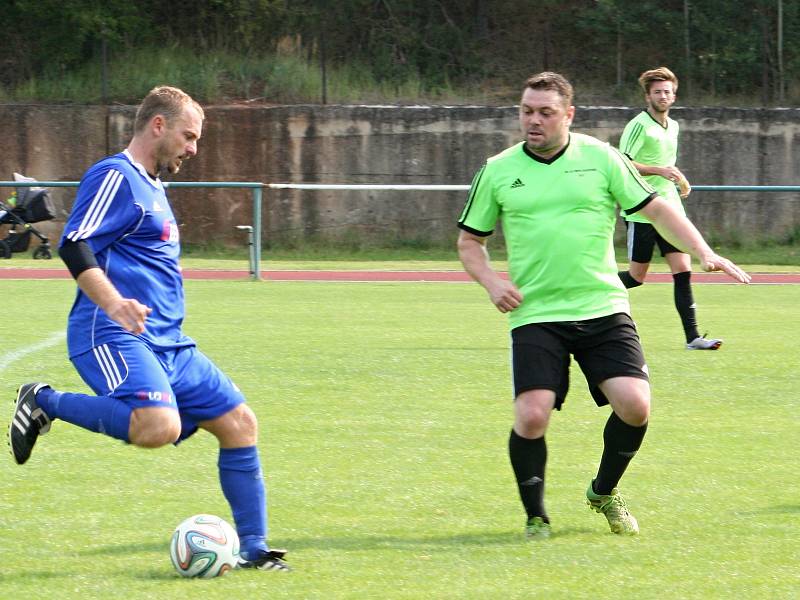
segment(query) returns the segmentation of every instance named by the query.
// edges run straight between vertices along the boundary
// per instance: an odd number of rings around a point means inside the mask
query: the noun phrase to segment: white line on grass
[[[8,367],[15,362],[29,355],[39,351],[44,350],[57,344],[65,340],[66,334],[63,330],[52,334],[47,338],[35,344],[1,355],[0,356],[0,374]]]

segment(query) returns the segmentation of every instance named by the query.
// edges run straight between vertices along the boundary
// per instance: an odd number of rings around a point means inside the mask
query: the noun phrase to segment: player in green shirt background
[[[458,253],[466,271],[484,287],[496,308],[510,317],[514,395],[514,422],[509,441],[509,455],[527,518],[525,531],[529,538],[546,538],[552,529],[543,502],[547,449],[544,437],[553,409],[560,409],[567,393],[570,356],[574,356],[581,368],[597,406],[610,405],[612,410],[604,429],[604,448],[599,468],[586,493],[589,506],[606,517],[612,533],[635,534],[640,530],[616,486],[643,441],[650,413],[650,390],[646,365],[636,329],[629,313],[627,292],[618,275],[612,242],[618,205],[626,214],[641,213],[670,239],[695,254],[706,271],[723,271],[742,283],[750,277],[730,261],[714,253],[688,219],[668,201],[658,195],[620,151],[592,137],[568,132],[574,115],[572,87],[563,76],[546,71],[527,79],[521,101],[518,117],[524,141],[489,159],[475,176],[459,222]],[[509,280],[491,268],[485,242],[500,220],[508,249]]]
[[[691,189],[686,177],[676,166],[679,124],[669,117],[669,111],[676,99],[678,78],[665,66],[643,72],[638,81],[644,92],[647,108],[631,120],[625,127],[620,140],[620,148],[631,160],[641,175],[658,191],[659,195],[672,203],[681,212],[685,211],[680,198],[687,198]],[[682,323],[686,340],[686,348],[692,350],[716,350],[722,345],[722,339],[707,339],[699,333],[691,284],[691,257],[665,240],[644,216],[636,213],[624,216],[626,221],[629,270],[618,273],[627,289],[644,284],[656,243],[669,266],[674,280],[674,302]]]

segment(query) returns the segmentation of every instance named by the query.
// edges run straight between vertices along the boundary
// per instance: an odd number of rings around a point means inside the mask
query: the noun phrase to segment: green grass
[[[266,270],[319,269],[452,270],[461,270],[454,246],[410,247],[369,247],[354,249],[318,244],[310,244],[297,248],[264,248],[261,258],[261,267]],[[746,247],[714,247],[717,252],[731,259],[752,272],[800,272],[800,244],[787,245],[765,244],[760,246]],[[215,245],[210,247],[190,246],[183,248],[182,265],[186,268],[247,270],[249,260],[246,248],[228,247]],[[0,260],[0,268],[63,268],[63,264],[56,254],[52,260],[33,260],[31,251],[15,254],[11,260]],[[503,270],[507,269],[505,250],[500,244],[493,244],[489,249],[495,267]],[[651,267],[652,272],[669,272],[668,266],[662,258],[655,257]],[[617,248],[617,259],[621,269],[627,265],[624,248]],[[694,267],[697,271],[697,261],[693,260]]]
[[[440,245],[414,245],[383,247],[362,246],[356,247],[338,246],[332,243],[310,242],[294,248],[265,246],[262,251],[262,260],[269,262],[311,262],[315,263],[389,261],[456,261],[455,240],[452,244]],[[713,244],[715,251],[741,264],[752,265],[772,265],[778,267],[800,267],[800,243],[779,244],[771,242],[755,245],[735,245]],[[187,259],[198,258],[205,259],[248,260],[245,248],[225,247],[195,247],[184,247],[183,258]],[[488,245],[492,259],[505,262],[506,252],[502,243],[492,239]],[[618,262],[626,263],[626,250],[623,246],[616,248]],[[653,268],[666,268],[664,259],[656,255],[653,261]]]
[[[200,595],[205,598],[595,598],[613,589],[614,598],[789,598],[800,588],[797,541],[800,524],[800,484],[797,475],[800,417],[797,392],[798,286],[698,285],[695,290],[701,325],[726,341],[717,353],[684,352],[678,318],[671,304],[671,285],[647,285],[630,294],[652,375],[654,406],[648,438],[621,485],[643,531],[637,539],[610,535],[604,519],[584,506],[583,493],[598,464],[606,410],[594,408],[578,370],[563,412],[555,414],[550,428],[547,500],[555,535],[545,543],[527,544],[521,534],[524,520],[505,451],[511,413],[506,325],[476,284],[363,284],[188,281],[186,329],[243,389],[260,420],[260,444],[269,490],[272,542],[290,548],[291,574],[237,572],[213,581],[181,580],[167,559],[171,528],[191,513],[208,512],[231,518],[217,483],[215,444],[209,435],[199,434],[178,447],[146,452],[56,421],[24,467],[0,460],[0,596],[7,598],[170,598]],[[10,400],[18,383],[43,379],[62,389],[86,390],[67,360],[59,337],[74,292],[71,281],[3,281],[3,299],[14,324],[5,328],[0,356],[0,396]],[[44,339],[51,345],[23,356],[26,349]]]

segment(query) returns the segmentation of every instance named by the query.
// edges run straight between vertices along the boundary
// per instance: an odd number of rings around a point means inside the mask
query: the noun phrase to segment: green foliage
[[[306,61],[295,54],[275,53],[244,58],[232,51],[209,51],[186,55],[176,46],[159,48],[149,48],[112,56],[109,66],[109,95],[121,102],[136,104],[153,86],[166,82],[191,91],[193,96],[203,102],[227,102],[245,100],[278,103],[318,102],[322,93],[319,63]],[[403,80],[380,81],[373,78],[367,66],[351,63],[329,68],[328,101],[341,103],[380,102],[390,97],[397,101],[412,102],[423,96],[445,100],[458,98],[458,92],[446,85],[429,87],[414,74]],[[43,100],[98,103],[102,96],[100,64],[92,62],[61,75],[49,68],[42,76],[30,78],[11,89],[0,89],[0,98],[19,101],[39,101]]]
[[[260,446],[269,493],[272,542],[289,548],[290,575],[237,571],[213,581],[182,580],[174,573],[168,559],[169,533],[182,518],[201,511],[231,517],[217,482],[216,443],[203,432],[176,446],[146,452],[58,421],[38,444],[28,465],[15,466],[7,455],[0,463],[0,529],[0,576],[3,598],[52,597],[65,600],[199,597],[216,600],[267,595],[271,598],[588,598],[600,586],[619,598],[791,598],[798,590],[797,528],[800,511],[796,448],[800,442],[795,369],[800,322],[795,318],[797,287],[695,285],[702,323],[727,343],[719,353],[684,352],[670,285],[648,285],[632,291],[632,302],[653,381],[654,407],[648,435],[621,486],[643,531],[637,539],[610,535],[604,519],[584,506],[583,493],[599,461],[606,410],[594,407],[576,367],[564,411],[554,414],[548,435],[549,453],[546,500],[555,532],[549,542],[530,544],[523,539],[524,518],[506,453],[511,414],[506,323],[476,284],[362,284],[187,281],[187,331],[244,391],[260,422]],[[86,391],[54,333],[62,330],[75,285],[65,281],[6,281],[3,294],[25,300],[26,311],[14,321],[26,334],[5,337],[0,354],[0,394],[8,403],[18,382],[45,380],[64,390]]]
[[[0,11],[4,35],[0,42],[0,99],[97,102],[103,51],[111,60],[109,101],[129,101],[143,76],[129,83],[126,61],[168,51],[171,59],[148,64],[152,80],[175,82],[172,61],[182,64],[179,75],[196,84],[208,102],[260,98],[276,102],[318,102],[321,96],[320,67],[327,66],[329,101],[431,101],[452,94],[467,102],[480,98],[498,102],[516,101],[520,81],[532,72],[547,69],[565,72],[576,84],[579,103],[628,101],[640,71],[661,64],[671,66],[682,80],[682,103],[721,102],[732,97],[749,104],[776,103],[785,87],[784,103],[800,100],[800,4],[783,0],[697,0],[690,3],[610,0],[552,0],[533,2],[490,0],[420,2],[416,0],[352,0],[301,2],[278,0],[217,0],[193,3],[188,10],[170,10],[155,1],[93,0],[16,0]],[[783,5],[783,48],[778,47],[777,5]],[[189,72],[187,63],[196,58],[203,64]]]

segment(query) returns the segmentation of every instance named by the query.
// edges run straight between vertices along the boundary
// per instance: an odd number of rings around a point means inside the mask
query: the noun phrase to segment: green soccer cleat
[[[591,483],[586,493],[587,503],[594,511],[605,515],[609,524],[612,533],[623,535],[637,535],[639,532],[638,524],[635,518],[630,513],[624,500],[615,487],[609,495],[599,495],[594,492]]]
[[[537,516],[529,518],[525,527],[525,531],[527,539],[532,540],[540,540],[549,538],[551,534],[551,528],[550,524],[544,521],[542,517]]]

